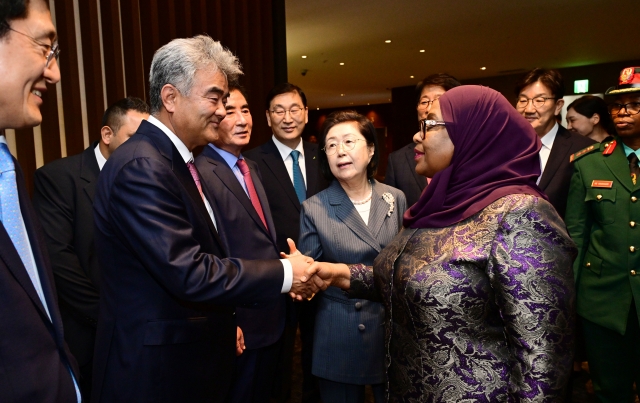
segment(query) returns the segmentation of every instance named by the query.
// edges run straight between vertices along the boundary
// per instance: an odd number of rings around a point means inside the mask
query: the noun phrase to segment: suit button
[[[589,263],[588,261],[585,266],[588,267],[592,266],[591,265],[590,261]]]
[[[631,276],[635,276],[636,275],[636,271],[635,270],[631,270],[630,272]]]
[[[359,323],[358,328],[360,331],[364,331],[365,330],[365,326],[364,324],[360,324]]]
[[[636,198],[638,197],[632,196],[631,199],[631,201],[635,203],[638,199]]]
[[[600,194],[599,193],[596,197],[597,200],[601,200],[603,196]]]
[[[635,248],[634,246],[630,246],[629,248],[630,252],[633,252],[631,253],[635,252]]]
[[[356,302],[355,304],[355,308],[356,310],[360,310],[362,307],[362,303],[360,302]]]
[[[636,223],[633,221],[630,222],[630,227],[633,228],[636,226]]]

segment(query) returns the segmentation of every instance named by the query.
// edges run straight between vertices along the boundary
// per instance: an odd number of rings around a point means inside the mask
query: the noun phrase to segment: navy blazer
[[[411,143],[389,154],[384,183],[400,190],[404,193],[407,201],[408,208],[417,202],[427,185],[427,181],[425,177],[416,173],[415,169],[416,163],[414,157],[415,143]]]
[[[231,383],[235,358],[236,325],[233,306],[244,304],[268,302],[280,297],[284,274],[280,260],[248,261],[226,257],[226,252],[187,166],[168,136],[150,122],[143,121],[136,134],[113,153],[100,174],[94,205],[98,257],[102,272],[100,310],[94,359],[93,402],[222,402]],[[208,200],[214,200],[208,189],[202,188]]]
[[[220,235],[230,255],[247,259],[279,259],[279,252],[276,245],[276,232],[269,205],[255,162],[245,158],[263,210],[268,229],[264,225],[236,176],[223,158],[216,150],[207,146],[195,161],[203,180],[202,184],[209,189],[209,193],[214,197],[217,208],[221,213],[217,222]],[[285,318],[286,294],[270,303],[254,307],[237,307],[236,312],[237,324],[242,328],[247,349],[255,349],[268,346],[276,342],[283,333]]]
[[[3,225],[0,224],[0,402],[51,402],[77,402],[76,392],[69,368],[72,368],[75,377],[79,380],[77,365],[64,341],[62,320],[60,316],[53,277],[41,228],[26,191],[22,170],[14,158],[20,207],[34,257],[46,302],[51,318],[49,318],[17,251]]]

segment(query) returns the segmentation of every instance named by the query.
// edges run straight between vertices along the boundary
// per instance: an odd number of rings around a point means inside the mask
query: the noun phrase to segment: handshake
[[[293,240],[287,239],[290,250],[289,254],[281,253],[281,257],[289,260],[292,266],[293,276],[291,288],[289,294],[293,299],[300,300],[304,299],[311,300],[317,292],[326,290],[328,286],[333,285],[345,289],[349,289],[350,272],[347,266],[343,264],[335,264],[315,261],[310,257],[303,255],[297,249]]]

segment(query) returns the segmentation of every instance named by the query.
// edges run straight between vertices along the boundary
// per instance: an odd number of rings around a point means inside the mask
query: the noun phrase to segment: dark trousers
[[[318,378],[320,392],[323,403],[365,403],[365,385],[347,384],[333,381],[322,378]],[[384,384],[377,384],[375,385],[371,385],[375,403],[384,403]]]
[[[632,302],[632,306],[630,310],[625,334],[621,335],[614,331],[603,327],[581,317],[584,334],[584,338],[591,377],[596,395],[602,403],[626,403],[634,401],[633,382],[640,387],[640,328],[635,303]]]
[[[226,403],[268,403],[274,383],[276,372],[274,369],[278,362],[278,355],[281,350],[282,336],[279,341],[269,346],[244,351],[236,360],[235,378],[228,396],[225,400]]]

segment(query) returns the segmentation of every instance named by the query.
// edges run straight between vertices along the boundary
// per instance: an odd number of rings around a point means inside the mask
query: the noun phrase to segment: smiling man
[[[540,138],[543,146],[540,151],[541,169],[541,175],[538,180],[538,185],[547,195],[560,216],[564,217],[567,201],[569,183],[572,175],[572,167],[569,161],[570,155],[594,143],[593,140],[568,131],[557,123],[556,117],[560,112],[564,104],[564,83],[561,74],[556,70],[536,68],[525,75],[516,85],[515,92],[517,97],[516,108],[530,123]]]
[[[25,187],[23,174],[17,161],[10,155],[4,134],[4,129],[26,129],[41,124],[42,94],[60,79],[56,30],[53,24],[47,2],[40,0],[2,0],[0,6],[0,282],[0,402],[80,402],[80,393],[76,382],[79,378],[76,364],[65,343],[63,330],[52,273],[42,232]]]

